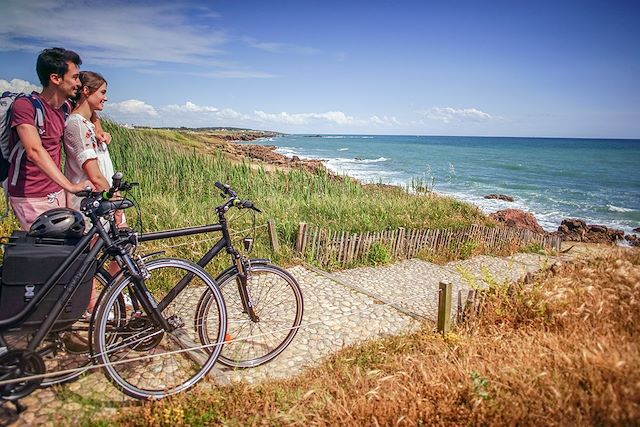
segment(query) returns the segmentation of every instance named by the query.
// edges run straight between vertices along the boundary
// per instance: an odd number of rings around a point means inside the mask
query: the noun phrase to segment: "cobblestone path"
[[[366,267],[330,273],[302,266],[291,267],[288,271],[299,281],[304,297],[304,313],[302,327],[289,347],[275,360],[261,367],[232,371],[218,365],[219,372],[228,380],[254,382],[269,378],[283,378],[292,376],[347,345],[391,334],[397,334],[417,328],[423,319],[434,320],[437,315],[438,288],[441,281],[447,281],[453,284],[453,313],[458,303],[458,290],[464,299],[471,286],[483,286],[490,282],[511,282],[556,262],[559,258],[520,253],[507,257],[478,256],[468,260],[452,262],[442,266],[414,259],[380,267]],[[21,402],[29,408],[17,417],[11,405],[5,403],[0,409],[0,425],[22,426],[51,424],[56,419],[63,424],[72,423],[91,412],[114,413],[124,407],[138,404],[114,388],[100,372],[94,371],[66,386],[38,390]],[[214,380],[201,382],[197,387],[204,389],[215,386]]]

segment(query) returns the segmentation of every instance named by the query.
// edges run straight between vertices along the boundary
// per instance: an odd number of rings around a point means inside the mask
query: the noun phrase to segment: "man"
[[[36,70],[43,89],[40,94],[33,92],[32,96],[41,102],[44,110],[44,133],[35,126],[37,110],[27,97],[17,98],[11,108],[11,130],[9,142],[11,150],[20,142],[24,148],[24,154],[20,153],[10,160],[8,193],[12,208],[23,230],[28,230],[36,218],[45,211],[66,205],[64,191],[75,193],[91,185],[89,181],[72,184],[61,171],[61,154],[65,120],[69,107],[65,100],[70,97],[74,97],[80,86],[78,66],[82,63],[78,53],[60,48],[50,48],[42,51],[37,59]]]

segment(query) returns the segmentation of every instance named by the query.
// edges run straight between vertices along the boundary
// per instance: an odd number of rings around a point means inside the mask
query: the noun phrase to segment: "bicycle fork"
[[[249,273],[250,269],[248,268],[249,260],[243,260],[242,257],[236,257],[235,261],[238,274],[236,281],[238,290],[243,307],[243,311],[248,315],[251,321],[255,323],[261,321],[255,312],[252,297],[248,285]]]
[[[119,256],[120,265],[128,270],[132,278],[133,286],[132,288],[135,298],[142,307],[143,311],[147,313],[165,332],[172,332],[175,328],[163,315],[159,305],[146,286],[145,279],[148,278],[148,272],[144,266],[144,262],[140,259],[141,266],[132,260],[130,256]]]

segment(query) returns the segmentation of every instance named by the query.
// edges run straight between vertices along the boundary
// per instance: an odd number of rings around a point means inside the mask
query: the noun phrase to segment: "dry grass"
[[[481,315],[444,338],[432,333],[428,325],[419,333],[370,342],[363,346],[346,349],[321,365],[292,380],[266,383],[255,386],[243,384],[206,393],[193,393],[162,402],[145,405],[104,424],[132,425],[202,425],[211,423],[229,425],[590,425],[640,425],[640,250],[611,250],[606,255],[546,272],[528,284],[510,288],[493,288],[487,298]]]

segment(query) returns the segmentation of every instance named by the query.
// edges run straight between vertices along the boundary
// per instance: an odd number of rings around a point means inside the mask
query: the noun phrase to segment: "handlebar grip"
[[[116,172],[113,176],[112,178],[113,188],[117,189],[120,187],[123,176],[123,173],[121,172]]]
[[[220,190],[226,193],[228,186],[226,186],[220,182],[218,181],[216,181],[214,185]]]
[[[75,193],[76,196],[79,197],[89,197],[93,192],[91,187],[87,186],[86,185],[85,189]]]
[[[104,193],[103,192],[103,197],[106,201],[112,198],[114,194],[118,191],[122,183],[123,173],[121,172],[116,172],[112,177],[112,185],[110,189]]]

